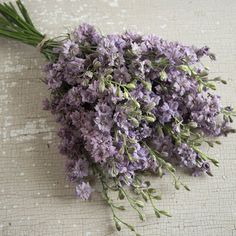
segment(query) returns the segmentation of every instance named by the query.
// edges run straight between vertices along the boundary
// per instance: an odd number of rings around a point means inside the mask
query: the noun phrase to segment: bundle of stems
[[[41,53],[45,56],[47,60],[53,61],[57,58],[57,54],[53,49],[59,46],[60,42],[57,38],[52,39],[48,39],[45,34],[38,31],[34,25],[26,9],[20,0],[16,0],[16,8],[11,2],[7,3],[0,3],[0,36],[16,40],[31,46],[38,48]]]

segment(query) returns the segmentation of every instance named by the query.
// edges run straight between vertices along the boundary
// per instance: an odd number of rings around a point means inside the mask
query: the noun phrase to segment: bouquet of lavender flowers
[[[170,216],[167,212],[157,208],[155,203],[160,197],[149,181],[145,180],[145,176],[152,175],[161,177],[168,172],[173,177],[175,188],[183,187],[187,190],[190,189],[175,176],[175,167],[178,166],[186,169],[195,176],[205,173],[212,176],[210,162],[218,167],[218,161],[201,151],[200,146],[206,142],[211,148],[215,144],[221,143],[215,138],[235,131],[229,125],[232,120],[233,110],[230,106],[222,107],[220,97],[211,91],[216,89],[215,82],[227,83],[219,77],[212,79],[208,76],[208,69],[200,61],[204,55],[215,61],[215,56],[210,52],[208,47],[199,48],[184,46],[175,42],[168,42],[155,35],[144,36],[130,32],[105,36],[96,31],[92,25],[82,24],[72,32],[62,38],[48,39],[35,28],[22,2],[16,1],[19,11],[10,3],[0,4],[0,35],[20,41],[38,48],[50,62],[45,67],[46,75],[45,81],[51,92],[51,98],[44,101],[44,109],[49,110],[55,115],[56,121],[60,123],[61,127],[58,133],[61,139],[60,152],[67,157],[66,166],[66,172],[70,180],[75,183],[77,195],[82,199],[88,200],[92,192],[91,181],[95,179],[99,181],[105,200],[110,207],[117,230],[121,230],[121,224],[138,234],[133,226],[127,223],[118,216],[117,210],[124,210],[124,207],[116,204],[109,195],[110,190],[117,192],[119,199],[127,199],[131,206],[138,214],[141,220],[146,220],[143,212],[144,202],[150,201],[157,217],[163,215]]]

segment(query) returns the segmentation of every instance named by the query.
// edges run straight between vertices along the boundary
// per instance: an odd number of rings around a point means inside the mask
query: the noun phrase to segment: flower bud
[[[135,231],[134,227],[131,225],[127,225],[127,226],[131,231]]]
[[[125,209],[125,207],[123,206],[119,206],[116,208],[122,211],[126,210]]]
[[[139,123],[137,119],[133,117],[130,117],[129,119],[135,127],[138,127],[139,125]]]
[[[118,196],[120,200],[123,200],[125,197],[122,191],[120,189]]]
[[[93,64],[94,69],[96,70],[101,67],[101,63],[99,61],[95,61]]]
[[[144,119],[148,122],[152,123],[155,122],[156,118],[153,116],[145,116]]]
[[[208,87],[213,90],[216,90],[216,88],[215,84],[211,83],[207,83],[207,87]]]
[[[141,213],[139,213],[139,216],[140,220],[145,221],[145,215]]]
[[[91,71],[86,71],[85,76],[89,77],[91,79],[93,76],[93,72]]]
[[[159,177],[162,177],[163,175],[162,167],[160,167],[162,166],[158,167],[158,173]]]
[[[105,72],[105,76],[111,75],[113,71],[113,69],[111,68],[107,69]]]
[[[175,182],[175,186],[176,190],[179,190],[180,188],[179,184],[176,180]]]
[[[179,69],[185,72],[186,72],[191,75],[191,71],[192,72],[190,68],[186,65],[182,65],[178,66]]]
[[[168,217],[172,217],[171,216],[168,212],[161,210],[160,209],[159,213]]]
[[[133,103],[135,107],[140,108],[140,105],[137,100],[133,100]]]
[[[166,169],[167,167],[171,172],[175,172],[176,171],[174,167],[169,163],[166,163],[165,167],[166,165]]]
[[[131,51],[133,50],[128,49],[126,52],[127,57],[132,57],[136,55]]]
[[[206,141],[206,142],[210,147],[214,147],[214,145],[212,141]]]
[[[133,137],[134,138],[129,138],[129,142],[132,144],[136,144],[137,142],[137,140]]]
[[[150,193],[156,193],[156,189],[154,188],[149,188],[148,191]]]
[[[105,91],[105,83],[103,79],[101,81],[100,79],[99,88],[99,92],[102,93]]]
[[[193,128],[197,128],[198,126],[199,125],[195,122],[192,121],[188,123],[189,126]]]
[[[167,73],[163,70],[158,74],[160,75],[160,79],[163,81],[166,81],[168,77]]]
[[[157,129],[157,133],[159,135],[157,136],[164,137],[164,134],[161,126],[159,124],[156,129]]]
[[[120,231],[121,229],[121,227],[118,221],[116,221],[115,224],[117,230]]]
[[[149,186],[148,187],[152,184],[150,183],[152,182],[148,181],[143,182],[147,185],[145,186]]]
[[[203,72],[202,70],[202,72],[197,75],[201,77],[206,77],[208,74],[208,72],[204,70]]]
[[[123,145],[119,151],[119,154],[123,155],[124,153],[124,147]]]
[[[127,90],[124,90],[124,98],[127,99],[129,98],[129,94]]]
[[[152,84],[151,83],[146,81],[142,81],[142,82],[144,86],[148,91],[152,91]]]
[[[137,206],[138,206],[142,208],[144,207],[144,203],[142,201],[138,200],[135,201],[135,202]]]
[[[106,76],[107,81],[108,80],[112,80],[113,76],[112,78],[112,74],[111,76],[110,74]]]
[[[146,106],[146,110],[149,111],[151,111],[154,107],[155,109],[156,103],[155,102],[151,102]]]
[[[227,84],[227,81],[225,80],[221,80],[221,83],[226,84]]]
[[[142,191],[141,194],[143,198],[145,201],[146,203],[148,201],[148,197],[146,193]]]
[[[181,144],[182,143],[180,138],[179,138],[175,141],[177,146]]]
[[[130,84],[126,84],[125,87],[128,89],[135,89],[136,87],[137,86],[133,83],[128,83]]]
[[[186,185],[184,185],[184,188],[188,191],[190,191],[190,188]]]
[[[161,196],[160,195],[156,195],[152,197],[156,200],[161,200]]]
[[[128,148],[129,151],[132,155],[136,150],[136,148],[132,146]]]
[[[160,218],[161,216],[158,210],[155,210],[155,214],[157,218]]]
[[[83,79],[81,83],[81,85],[87,87],[89,84],[89,79]]]
[[[219,145],[222,143],[218,140],[216,140],[215,143]]]

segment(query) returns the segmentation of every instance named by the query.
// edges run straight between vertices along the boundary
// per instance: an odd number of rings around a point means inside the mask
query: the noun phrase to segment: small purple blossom
[[[193,151],[193,149],[189,147],[186,143],[182,143],[176,150],[176,154],[180,160],[181,165],[185,166],[191,169],[192,168],[196,166],[197,153]]]
[[[87,200],[89,199],[91,194],[93,191],[89,183],[87,182],[83,182],[79,184],[76,187],[76,192],[77,196],[83,200]]]
[[[81,179],[89,175],[89,164],[87,160],[83,159],[80,159],[76,161],[69,161],[69,163],[67,165],[67,170],[69,178],[71,181],[75,181],[79,179]]]

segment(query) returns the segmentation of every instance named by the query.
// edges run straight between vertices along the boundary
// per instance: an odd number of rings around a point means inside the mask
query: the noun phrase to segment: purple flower
[[[102,103],[95,106],[95,110],[97,111],[97,117],[95,118],[95,122],[99,129],[100,130],[103,132],[110,132],[111,129],[113,124],[113,118],[112,120],[113,111],[111,107],[104,103]]]
[[[163,105],[162,105],[160,109],[161,115],[158,116],[160,116],[160,120],[162,123],[166,123],[170,121],[172,117],[174,117],[178,115],[178,110],[177,110],[179,105],[177,101],[169,101],[168,103],[166,102],[165,101]]]
[[[98,44],[98,43],[101,39],[101,38],[100,34],[96,31],[94,27],[88,24],[84,23],[83,23],[76,29],[75,30],[72,34],[76,43],[83,44],[87,42],[87,43],[94,44]]]
[[[195,167],[197,163],[196,164],[197,153],[192,150],[186,143],[183,143],[177,148],[176,153],[177,155],[180,160],[180,163],[184,166],[191,168]]]
[[[79,48],[78,44],[77,44],[74,42],[70,40],[68,40],[63,43],[62,52],[65,56],[68,56],[70,54],[73,56],[77,55],[79,52]]]
[[[87,182],[83,182],[79,184],[76,187],[76,193],[78,197],[79,197],[83,200],[87,200],[89,199],[91,194],[93,191],[89,183],[88,182],[86,183]]]
[[[76,161],[70,161],[67,165],[67,170],[69,178],[71,181],[75,181],[84,177],[88,176],[89,172],[89,164],[87,160],[81,158]]]

